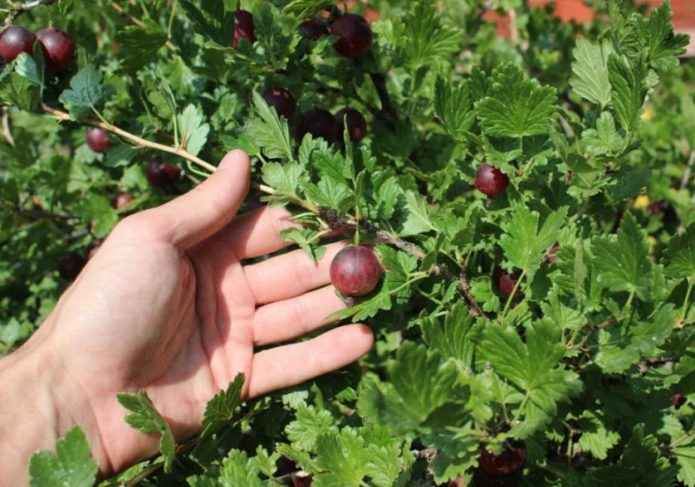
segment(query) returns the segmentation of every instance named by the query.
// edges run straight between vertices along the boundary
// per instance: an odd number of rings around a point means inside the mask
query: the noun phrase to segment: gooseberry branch
[[[44,112],[54,118],[59,122],[74,122],[89,126],[102,128],[122,138],[131,142],[138,147],[152,149],[178,156],[204,169],[210,173],[214,173],[218,167],[188,152],[182,147],[175,147],[148,140],[125,130],[113,124],[103,121],[88,120],[77,122],[68,113],[42,103],[41,107]],[[424,259],[426,254],[420,247],[391,233],[376,227],[368,221],[361,220],[359,224],[361,228],[372,235],[373,243],[383,243],[388,244],[420,260]],[[359,228],[356,220],[338,215],[335,211],[325,208],[317,208],[300,201],[299,205],[320,217],[327,223],[326,233],[332,233],[336,231],[353,232]],[[434,264],[429,270],[430,275],[441,276],[452,281],[457,280],[459,289],[467,301],[470,312],[475,316],[487,317],[472,296],[465,271],[460,270],[458,277],[444,266]],[[271,187],[260,183],[252,183],[252,187],[258,191],[270,195],[275,194],[275,190]]]

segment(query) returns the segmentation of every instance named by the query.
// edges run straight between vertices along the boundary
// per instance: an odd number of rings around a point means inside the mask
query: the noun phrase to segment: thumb
[[[248,192],[250,181],[250,163],[247,154],[240,150],[233,150],[225,155],[215,172],[204,181],[187,193],[161,206],[151,210],[150,217],[164,234],[168,240],[180,249],[185,250],[217,232],[234,217]]]

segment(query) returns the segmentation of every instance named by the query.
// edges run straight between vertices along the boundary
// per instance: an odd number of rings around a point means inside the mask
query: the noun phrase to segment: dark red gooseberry
[[[316,40],[323,36],[328,35],[328,30],[326,26],[322,23],[314,19],[306,19],[299,25],[298,29],[301,35],[307,39]]]
[[[294,113],[295,107],[296,106],[294,98],[289,91],[281,88],[269,87],[262,92],[262,96],[266,103],[277,111],[278,114],[283,116],[288,119],[290,119]]]
[[[36,38],[35,34],[24,27],[12,25],[6,28],[0,36],[0,57],[6,62],[12,62],[17,56],[23,52],[31,55]]]
[[[246,39],[251,43],[255,42],[256,39],[254,31],[255,31],[253,16],[250,11],[242,10],[237,10],[234,14],[234,36],[232,46],[235,50],[238,46],[240,39]]]
[[[509,184],[509,179],[503,172],[496,168],[485,163],[480,166],[477,172],[475,179],[475,185],[478,190],[489,196],[495,196],[505,192]]]
[[[85,261],[83,257],[78,254],[73,252],[63,256],[58,261],[57,265],[58,271],[62,278],[66,280],[71,281],[75,279],[85,265]]]
[[[313,477],[311,476],[301,477],[295,476],[294,481],[294,487],[311,487],[313,483]]]
[[[175,165],[163,162],[159,156],[155,156],[150,159],[146,173],[146,176],[149,182],[154,186],[160,188],[164,188],[173,184],[178,180],[181,171],[179,167]]]
[[[111,141],[106,130],[100,127],[95,127],[86,132],[85,138],[88,146],[91,150],[97,153],[101,153],[107,150],[111,145]]]
[[[670,202],[665,200],[655,202],[650,205],[649,210],[651,215],[661,215],[664,223],[669,224],[677,224],[679,220],[678,214],[675,208]]]
[[[367,130],[367,125],[364,116],[356,109],[349,107],[345,107],[336,113],[335,117],[338,133],[338,137],[342,139],[345,124],[347,124],[348,131],[351,141],[358,142],[365,137]]]
[[[315,108],[307,111],[302,114],[301,119],[297,127],[297,138],[301,141],[308,132],[315,138],[322,138],[329,142],[335,141],[337,132],[335,121],[333,115],[325,109]]]
[[[366,20],[362,16],[355,14],[345,14],[337,18],[331,26],[330,33],[338,38],[334,45],[335,49],[343,56],[349,58],[358,58],[363,56],[368,50],[372,42],[373,35],[370,27]]]
[[[681,407],[687,402],[687,398],[681,393],[677,392],[671,395],[671,401],[675,409],[679,409]]]
[[[46,28],[39,31],[36,34],[43,49],[45,62],[48,69],[57,73],[67,70],[73,62],[75,53],[75,44],[69,35],[59,30],[52,28]]]
[[[363,246],[349,246],[340,250],[332,260],[329,271],[332,284],[342,293],[348,296],[363,296],[372,292],[377,285],[383,273],[383,268],[377,256],[371,248]]]
[[[502,270],[498,269],[496,272],[496,276],[497,286],[500,292],[503,296],[508,297],[513,291],[520,277],[520,273],[508,273]],[[519,299],[523,298],[523,294],[520,289],[517,289],[514,299]]]
[[[526,450],[523,448],[515,448],[513,449],[505,449],[500,455],[495,455],[487,450],[483,449],[479,458],[479,466],[482,471],[493,476],[505,476],[513,474],[519,471],[523,466],[526,456]]]
[[[119,209],[127,205],[135,199],[133,195],[129,193],[121,193],[111,199],[111,205],[113,209]]]

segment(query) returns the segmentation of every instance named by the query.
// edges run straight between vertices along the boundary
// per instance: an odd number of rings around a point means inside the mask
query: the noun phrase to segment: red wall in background
[[[688,55],[695,56],[695,0],[671,0],[671,6],[674,13],[674,24],[677,32],[685,33],[691,35],[691,42]],[[565,21],[573,20],[577,22],[585,22],[592,19],[592,10],[583,3],[582,0],[555,0],[556,6],[555,15]],[[491,11],[486,17],[491,20],[498,21],[498,33],[505,36],[509,35],[508,21]],[[542,6],[550,2],[550,0],[530,0],[530,5],[535,6]],[[663,0],[643,0],[652,7],[660,5]]]

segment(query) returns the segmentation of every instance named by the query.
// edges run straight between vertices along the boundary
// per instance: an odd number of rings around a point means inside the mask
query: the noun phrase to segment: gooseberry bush
[[[349,306],[334,317],[369,323],[378,339],[372,351],[358,364],[294,388],[244,403],[240,399],[242,375],[210,401],[200,434],[178,446],[144,391],[120,395],[125,422],[161,437],[161,454],[103,482],[112,485],[493,486],[695,485],[695,182],[695,64],[678,60],[689,40],[673,32],[669,2],[649,12],[628,2],[596,3],[596,21],[581,25],[563,23],[552,16],[552,7],[531,9],[523,0],[378,0],[340,4],[325,0],[154,0],[147,2],[43,0],[2,4],[8,27],[0,37],[2,124],[0,136],[0,352],[8,353],[30,335],[121,217],[184,193],[211,173],[225,151],[239,147],[252,155],[254,184],[246,207],[264,203],[286,207],[302,225],[286,231],[284,237],[318,259],[328,241],[345,237],[355,244],[331,266],[334,283]],[[35,485],[88,485],[96,481],[96,468],[81,430],[76,427],[57,443],[57,453],[37,452],[28,467]],[[510,37],[499,37],[489,11],[509,19]]]

